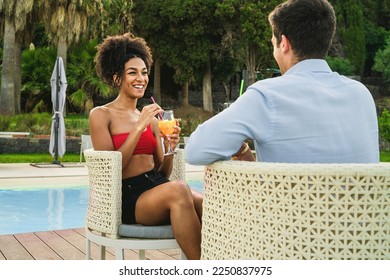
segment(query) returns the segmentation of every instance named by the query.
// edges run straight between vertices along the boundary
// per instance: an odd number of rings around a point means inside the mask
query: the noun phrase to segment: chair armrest
[[[185,154],[184,149],[179,148],[175,150],[176,152],[176,154],[174,155],[172,172],[169,179],[172,181],[175,180],[185,180]]]

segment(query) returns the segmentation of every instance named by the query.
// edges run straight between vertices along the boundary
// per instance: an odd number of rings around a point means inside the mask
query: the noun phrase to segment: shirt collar
[[[308,72],[306,71],[315,72],[323,72],[328,73],[332,72],[331,68],[329,66],[326,61],[327,60],[321,59],[307,59],[302,61],[301,61],[296,64],[287,71],[284,75],[294,74],[295,73],[303,71]]]

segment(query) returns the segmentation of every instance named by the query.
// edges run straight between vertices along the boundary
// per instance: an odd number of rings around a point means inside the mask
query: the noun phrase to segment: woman
[[[108,37],[99,45],[95,60],[97,73],[104,82],[117,89],[119,94],[115,100],[103,106],[97,107],[91,110],[89,118],[91,139],[95,150],[116,150],[122,152],[122,222],[127,223],[136,223],[144,225],[158,225],[171,223],[173,232],[178,243],[188,259],[200,259],[200,252],[202,203],[203,199],[201,194],[189,188],[185,182],[177,180],[172,182],[167,179],[171,173],[173,160],[173,155],[164,156],[161,136],[155,116],[163,112],[160,106],[156,104],[151,104],[143,107],[140,112],[137,108],[137,100],[143,97],[148,83],[152,60],[151,51],[144,40],[128,33],[123,35]],[[176,147],[179,141],[180,128],[177,123],[174,134],[170,137],[172,148]],[[168,148],[168,140],[164,137],[164,147]]]

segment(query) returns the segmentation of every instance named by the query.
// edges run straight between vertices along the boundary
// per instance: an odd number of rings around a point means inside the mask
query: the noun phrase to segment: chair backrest
[[[90,149],[93,148],[91,137],[90,135],[81,135],[81,148],[84,152],[86,149]]]
[[[205,178],[202,227],[202,259],[382,259],[390,259],[390,163],[368,164],[293,164],[229,161],[215,163],[205,167]]]
[[[119,225],[121,224],[121,198],[122,192],[121,188],[122,172],[122,156],[120,152],[116,151],[96,151],[92,149],[87,149],[84,153],[88,170],[90,190],[89,191],[89,201],[86,218],[86,226],[91,229],[110,235],[112,237],[117,237]],[[178,149],[173,161],[173,170],[170,179],[172,180],[179,179],[184,180],[185,176],[185,169],[184,150]]]
[[[93,148],[92,140],[90,135],[81,135],[80,152],[80,162],[82,162],[83,157],[83,153],[85,150]]]
[[[89,200],[86,217],[86,226],[91,229],[113,236],[117,235],[118,228],[121,223],[121,198],[122,156],[120,152],[114,151],[96,151],[92,149],[86,149],[84,153],[88,170],[89,180]]]

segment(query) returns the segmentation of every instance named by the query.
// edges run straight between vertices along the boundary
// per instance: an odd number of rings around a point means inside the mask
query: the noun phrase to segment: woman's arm
[[[162,109],[156,104],[151,104],[143,107],[138,117],[138,120],[136,121],[131,129],[129,134],[126,140],[118,150],[122,152],[122,168],[125,169],[129,163],[132,157],[137,144],[141,135],[148,125],[153,123],[157,114],[162,112]]]
[[[159,131],[158,125],[158,121],[156,118],[151,122],[151,126],[153,134],[156,140],[157,146],[155,153],[154,152],[153,156],[155,167],[158,170],[162,163],[164,159],[164,152],[163,143],[163,139],[161,136],[160,129]]]

